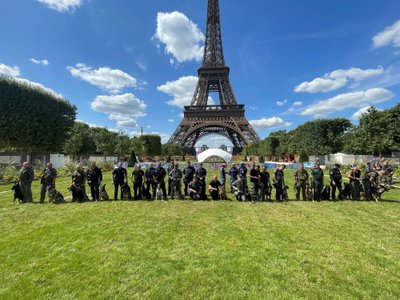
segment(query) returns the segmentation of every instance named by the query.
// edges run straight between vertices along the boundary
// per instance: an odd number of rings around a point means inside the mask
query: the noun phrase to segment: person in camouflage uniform
[[[172,188],[172,180],[169,176],[168,181],[168,187],[167,192],[168,196],[171,196]],[[174,170],[174,160],[171,160],[171,161],[167,169],[167,174],[170,174],[171,171]]]
[[[375,168],[371,171],[367,169],[363,177],[362,181],[364,189],[365,197],[366,201],[370,201],[374,200],[373,195],[373,190],[377,188],[379,184],[379,179],[380,175],[379,170],[380,172],[380,168],[376,169]]]
[[[57,175],[57,171],[53,167],[52,162],[51,164],[50,162],[46,164],[46,168],[44,169],[43,174],[41,178],[41,188],[40,199],[40,203],[44,203],[44,200],[46,195],[46,191],[49,190],[55,189],[55,183]]]
[[[390,162],[386,160],[384,163],[383,168],[384,175],[383,176],[383,181],[385,184],[386,185],[390,187],[392,184],[392,180],[394,172],[393,167],[388,163]]]
[[[75,169],[75,170],[72,175],[72,179],[71,184],[75,190],[77,192],[73,193],[73,201],[84,202],[86,197],[85,187],[86,175],[81,164],[78,164]],[[74,195],[77,195],[76,199],[75,197],[74,199]]]
[[[315,162],[314,167],[311,173],[312,179],[312,183],[314,191],[314,200],[317,201],[321,201],[322,199],[322,192],[324,185],[324,175],[323,171],[318,163],[316,163]]]
[[[356,201],[360,200],[360,194],[361,176],[361,172],[360,168],[356,165],[353,165],[351,169],[348,174],[349,181],[352,189],[352,200],[356,200]]]
[[[306,190],[307,186],[309,177],[308,173],[304,168],[304,167],[303,163],[300,163],[298,168],[294,173],[295,184],[296,196],[296,201],[300,200],[300,192],[302,193],[303,201],[307,201]]]
[[[32,167],[30,163],[28,162],[24,162],[20,171],[19,178],[19,183],[21,191],[23,195],[23,201],[24,203],[31,202],[33,201],[32,194],[31,186],[34,179],[34,172]]]
[[[181,191],[181,181],[183,176],[182,172],[179,168],[179,166],[177,162],[174,166],[174,169],[173,169],[168,173],[171,184],[171,199],[175,199],[175,197],[176,197],[181,200],[183,200],[183,197]]]

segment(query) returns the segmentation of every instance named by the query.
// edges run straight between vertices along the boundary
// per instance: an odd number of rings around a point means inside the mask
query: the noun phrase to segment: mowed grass
[[[122,201],[78,204],[70,203],[59,205],[40,204],[12,205],[12,193],[0,193],[0,299],[219,299],[258,299],[293,298],[322,299],[330,298],[353,299],[400,299],[400,199],[398,191],[393,190],[383,196],[386,200],[378,203],[345,201],[316,203],[291,201],[287,203],[240,203],[236,201],[200,202],[186,201]],[[58,189],[66,196],[69,178],[58,178]],[[293,172],[287,171],[287,178],[293,200]],[[110,174],[105,174],[109,194],[112,194]],[[35,181],[34,194],[37,202],[40,187]]]

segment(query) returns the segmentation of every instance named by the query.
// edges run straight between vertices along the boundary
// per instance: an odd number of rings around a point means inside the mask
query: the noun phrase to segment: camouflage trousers
[[[307,199],[306,193],[307,183],[308,182],[300,180],[295,184],[296,196],[296,200],[300,200],[300,192],[302,195],[303,201],[306,201]]]

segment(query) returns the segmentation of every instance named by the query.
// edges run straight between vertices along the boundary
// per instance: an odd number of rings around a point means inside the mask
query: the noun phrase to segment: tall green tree
[[[75,122],[73,126],[68,133],[68,137],[65,142],[63,148],[63,153],[73,156],[74,160],[80,155],[92,153],[96,153],[96,146],[94,140],[94,132],[87,124],[80,122]]]
[[[93,128],[94,132],[94,139],[97,151],[99,153],[103,154],[104,156],[113,155],[115,154],[115,148],[118,142],[118,138],[119,134],[116,132],[109,131],[108,129],[104,128]]]
[[[40,88],[12,79],[0,77],[0,145],[18,148],[24,154],[22,159],[26,158],[26,152],[56,152],[60,151],[68,135],[69,130],[73,127],[76,116],[76,107],[68,102],[68,101]]]

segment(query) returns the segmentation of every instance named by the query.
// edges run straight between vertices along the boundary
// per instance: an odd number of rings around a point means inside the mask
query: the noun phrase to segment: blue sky
[[[130,1],[122,0],[3,0],[0,5],[0,74],[39,84],[63,96],[78,107],[78,119],[92,125],[122,130],[132,135],[138,134],[141,126],[147,133],[159,133],[165,142],[181,121],[182,106],[190,103],[196,82],[197,70],[201,63],[205,26],[207,1],[167,0]],[[357,122],[357,113],[363,112],[370,104],[382,109],[398,104],[400,88],[400,1],[396,0],[285,0],[281,1],[255,0],[248,2],[236,0],[220,0],[225,61],[231,68],[230,79],[238,102],[246,105],[246,116],[263,139],[271,132],[282,129],[290,130],[307,121],[322,117],[348,117]],[[218,144],[223,141],[213,136],[206,142]]]

